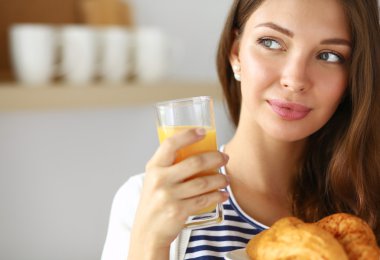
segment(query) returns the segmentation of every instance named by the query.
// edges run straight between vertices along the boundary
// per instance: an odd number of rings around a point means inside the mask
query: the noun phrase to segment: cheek
[[[275,68],[275,63],[271,60],[260,55],[260,53],[253,51],[248,48],[242,50],[240,54],[241,69],[242,87],[249,87],[250,89],[259,90],[265,88],[270,85],[273,80],[277,75]]]
[[[338,106],[347,88],[347,74],[344,70],[343,72],[331,73],[333,72],[327,73],[323,76],[319,77],[319,81],[320,90],[319,92],[320,100],[325,103],[325,106],[333,110]]]

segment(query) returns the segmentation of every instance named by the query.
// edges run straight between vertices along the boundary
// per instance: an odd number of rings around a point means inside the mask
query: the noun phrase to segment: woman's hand
[[[217,174],[193,178],[197,173],[218,168],[226,164],[228,160],[228,156],[219,152],[213,152],[205,153],[193,156],[175,164],[176,152],[180,149],[201,140],[205,135],[205,129],[191,129],[179,133],[165,140],[158,149],[146,166],[146,173],[143,190],[136,215],[132,233],[129,259],[150,259],[147,254],[153,253],[155,259],[169,259],[169,248],[171,243],[177,236],[181,232],[188,217],[211,205],[225,201],[228,197],[228,193],[218,190],[227,187],[228,182],[225,176],[221,174]]]

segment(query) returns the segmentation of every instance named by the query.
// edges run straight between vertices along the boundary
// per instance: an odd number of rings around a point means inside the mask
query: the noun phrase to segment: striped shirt
[[[191,232],[191,237],[186,251],[185,260],[209,260],[224,259],[225,253],[238,249],[245,248],[249,240],[255,235],[268,228],[268,227],[254,220],[241,210],[234,197],[229,187],[226,187],[230,195],[229,199],[223,203],[223,208],[224,220],[221,224],[205,228],[195,229]],[[225,173],[225,169],[222,169],[222,173]]]

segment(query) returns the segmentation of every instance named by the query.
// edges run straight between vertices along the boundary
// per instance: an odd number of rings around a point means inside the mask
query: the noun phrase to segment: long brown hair
[[[325,126],[309,137],[303,163],[295,180],[293,194],[293,214],[307,221],[315,221],[327,215],[337,212],[345,212],[357,215],[367,221],[373,229],[380,243],[380,110],[380,33],[378,7],[377,0],[340,0],[350,23],[353,47],[349,70],[349,75],[347,93],[333,116]],[[220,39],[217,57],[217,65],[218,73],[232,121],[237,126],[239,122],[241,103],[241,96],[240,83],[234,79],[229,57],[235,37],[243,32],[245,24],[250,16],[265,0],[235,0],[231,8]]]

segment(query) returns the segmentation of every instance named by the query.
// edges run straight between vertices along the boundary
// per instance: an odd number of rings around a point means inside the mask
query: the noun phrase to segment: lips
[[[267,100],[268,103],[274,112],[283,119],[286,120],[298,120],[302,119],[308,115],[308,114],[311,110],[311,108],[305,106],[300,104],[288,102],[280,100]]]

